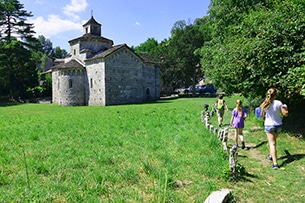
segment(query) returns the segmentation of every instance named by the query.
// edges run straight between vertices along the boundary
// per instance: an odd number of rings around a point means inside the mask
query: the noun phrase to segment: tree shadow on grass
[[[231,181],[236,183],[237,182],[249,182],[253,183],[253,180],[250,179],[258,179],[258,176],[257,176],[253,174],[248,173],[245,168],[244,166],[238,165],[236,169],[236,172],[234,173],[232,173]]]
[[[12,102],[0,102],[0,107],[7,107],[21,105],[25,103],[20,103],[14,102],[16,103]]]
[[[253,183],[253,181],[249,178],[253,178],[257,179],[258,177],[258,176],[251,174],[247,172],[246,173],[240,176],[240,181],[246,182],[250,182]]]
[[[305,139],[305,127],[304,123],[305,117],[305,100],[303,100],[303,101],[296,105],[290,105],[289,108],[289,116],[283,118],[283,129],[284,129],[290,134],[299,139]]]
[[[249,182],[253,183],[253,180],[251,179],[256,179],[259,177],[253,174],[249,173],[243,165],[239,163],[236,163],[235,168],[235,170],[234,171],[232,167],[231,170],[231,176],[230,181],[233,182]],[[237,160],[241,158],[248,158],[247,156],[238,154],[238,156]]]
[[[299,160],[305,157],[305,154],[290,154],[288,150],[284,150],[284,151],[286,154],[286,156],[279,157],[278,160],[284,159],[283,163],[279,166],[283,166],[295,161]]]

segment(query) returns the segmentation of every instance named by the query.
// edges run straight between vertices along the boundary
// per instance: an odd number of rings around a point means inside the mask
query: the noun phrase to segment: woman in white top
[[[286,118],[288,115],[288,109],[286,104],[282,104],[282,102],[278,100],[276,100],[276,97],[278,93],[277,89],[273,88],[271,88],[267,91],[267,95],[266,98],[262,104],[260,106],[261,110],[262,108],[261,115],[265,120],[264,122],[265,130],[269,144],[270,150],[270,154],[268,155],[268,159],[273,162],[272,166],[270,167],[273,169],[278,169],[277,159],[276,144],[276,140],[282,128],[282,122],[281,115],[285,116]]]

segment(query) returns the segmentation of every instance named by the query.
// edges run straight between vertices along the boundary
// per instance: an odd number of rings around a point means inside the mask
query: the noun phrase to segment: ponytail
[[[240,100],[236,100],[236,107],[239,114],[242,115],[242,101]]]
[[[267,93],[266,97],[264,101],[260,106],[261,109],[264,110],[269,108],[272,102],[275,98],[277,95],[277,89],[273,88],[270,88],[267,92]]]

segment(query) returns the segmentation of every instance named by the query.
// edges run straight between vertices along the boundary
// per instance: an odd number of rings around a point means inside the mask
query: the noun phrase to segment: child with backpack
[[[228,108],[224,99],[223,100],[223,95],[219,95],[219,99],[217,100],[216,101],[215,108],[217,113],[218,119],[218,123],[220,128],[222,125],[222,124],[224,113],[225,108],[227,112],[228,110]]]
[[[238,138],[240,138],[242,147],[240,148],[244,149],[245,147],[244,137],[243,135],[244,121],[247,117],[247,113],[245,108],[242,107],[242,101],[240,100],[236,100],[236,108],[233,109],[230,124],[231,127],[235,128],[235,146],[238,147]]]

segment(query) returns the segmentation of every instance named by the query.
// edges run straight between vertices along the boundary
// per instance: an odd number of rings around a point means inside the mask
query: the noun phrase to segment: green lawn
[[[0,154],[0,202],[203,202],[212,191],[224,188],[232,189],[234,198],[238,202],[300,202],[304,199],[303,190],[304,186],[305,146],[304,141],[291,136],[287,133],[283,133],[278,142],[278,155],[281,168],[277,171],[271,170],[265,160],[267,153],[266,137],[263,130],[252,132],[251,127],[262,125],[261,121],[256,120],[252,112],[246,124],[245,138],[250,150],[240,150],[238,161],[246,170],[237,182],[230,182],[227,178],[229,167],[228,158],[216,136],[205,129],[205,125],[201,122],[200,113],[205,103],[214,104],[216,98],[182,98],[171,100],[161,100],[154,103],[100,107],[62,107],[50,104],[0,105],[0,127],[1,131]],[[231,110],[237,97],[225,98]],[[224,123],[229,123],[230,112],[225,114]],[[211,117],[211,123],[216,125],[217,116]],[[229,139],[228,146],[232,146],[233,141]]]

